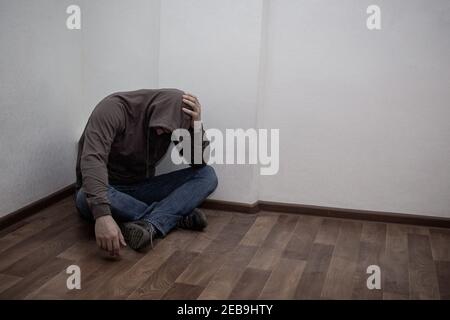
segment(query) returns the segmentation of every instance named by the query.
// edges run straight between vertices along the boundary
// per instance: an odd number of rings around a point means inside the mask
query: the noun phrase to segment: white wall
[[[85,0],[82,6],[83,18],[83,65],[84,75],[83,79],[84,99],[84,105],[87,109],[85,116],[85,121],[95,105],[104,97],[113,92],[157,87],[158,75],[159,27],[159,0],[133,0],[129,1],[117,0]]]
[[[79,123],[77,112],[81,99],[81,33],[69,32],[65,27],[65,11],[70,1],[58,0],[28,1],[22,0],[0,0],[0,7],[0,159],[0,217],[28,204],[72,183],[74,179],[73,169],[74,157],[74,139]]]
[[[431,3],[424,0],[404,2],[375,1],[382,9],[382,31],[369,31],[366,27],[366,9],[373,1],[290,0],[276,1],[192,1],[171,0],[163,2],[161,10],[160,85],[185,88],[198,94],[204,104],[206,126],[222,129],[244,127],[279,128],[281,137],[279,175],[260,178],[252,167],[216,166],[221,184],[212,198],[252,203],[256,199],[314,205],[442,216],[450,216],[450,148],[446,147],[450,141],[449,111],[447,107],[449,99],[449,1],[442,0]]]
[[[75,179],[76,144],[92,109],[101,98],[114,91],[157,86],[157,59],[159,43],[159,0],[137,0],[127,1],[113,0],[78,1],[82,14],[82,29],[70,31],[66,28],[66,9],[74,1],[50,0],[31,1],[21,0],[0,0],[0,118],[1,123],[0,130],[1,155],[0,162],[0,216],[7,214],[73,183]]]
[[[175,87],[197,94],[203,107],[203,118],[206,128],[252,128],[256,126],[256,118],[262,14],[262,0],[231,1],[215,0],[163,0],[161,6],[159,87]],[[252,203],[257,200],[257,184],[254,165],[216,165],[216,170],[219,177],[219,186],[213,196],[216,199]]]
[[[382,1],[341,1],[285,0],[269,2],[265,89],[260,114],[260,126],[281,128],[280,174],[260,179],[260,198],[265,200],[337,207],[420,214],[450,217],[450,59],[450,2],[446,0]],[[374,3],[380,5],[382,12],[382,30],[370,32],[365,27],[365,8]]]

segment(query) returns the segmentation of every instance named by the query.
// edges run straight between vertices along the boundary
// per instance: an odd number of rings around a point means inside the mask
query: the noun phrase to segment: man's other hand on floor
[[[95,233],[97,244],[100,248],[104,250],[109,252],[111,256],[119,256],[121,248],[126,246],[126,243],[119,227],[111,215],[106,215],[100,217],[96,219],[95,228]]]

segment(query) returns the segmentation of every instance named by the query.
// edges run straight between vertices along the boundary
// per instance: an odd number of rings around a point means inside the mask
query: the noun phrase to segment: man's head
[[[183,101],[183,91],[176,89],[160,89],[160,91],[147,108],[146,112],[147,116],[148,126],[153,129],[155,133],[159,136],[167,134],[171,134],[173,130],[181,128],[186,129],[190,128],[191,117],[182,109],[186,107]]]

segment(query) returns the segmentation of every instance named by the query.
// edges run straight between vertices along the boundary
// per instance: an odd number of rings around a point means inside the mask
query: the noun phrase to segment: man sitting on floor
[[[207,224],[205,215],[196,208],[217,188],[217,178],[213,168],[204,163],[192,165],[188,168],[161,175],[155,176],[155,167],[167,151],[171,141],[171,135],[174,130],[181,128],[189,130],[194,145],[194,130],[199,130],[203,133],[201,126],[194,126],[194,122],[201,121],[201,105],[196,97],[176,89],[146,89],[134,91],[114,93],[103,99],[95,108],[90,117],[79,142],[77,163],[76,206],[82,216],[95,221],[95,235],[98,246],[107,251],[112,255],[118,255],[121,248],[127,244],[135,250],[145,247],[156,237],[163,237],[176,226],[201,231]],[[209,143],[202,140],[202,153]]]

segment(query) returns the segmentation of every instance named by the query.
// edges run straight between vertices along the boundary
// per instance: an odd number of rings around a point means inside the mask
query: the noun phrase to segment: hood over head
[[[132,122],[141,124],[146,130],[146,157],[147,169],[152,165],[158,162],[166,152],[171,141],[171,133],[157,135],[155,129],[159,127],[172,132],[177,128],[190,129],[191,117],[182,110],[182,107],[191,108],[187,104],[183,103],[182,97],[184,93],[182,90],[170,88],[164,88],[162,89],[144,89],[133,91],[115,93],[111,95],[121,100],[130,118],[134,119]]]
[[[149,128],[161,127],[172,131],[178,128],[190,129],[191,117],[182,110],[182,107],[190,108],[191,107],[183,103],[182,99],[183,91],[178,89],[168,88],[164,88],[162,89],[144,89],[133,91],[115,93],[112,95],[122,100],[127,108],[130,115],[137,118],[144,116],[144,121]],[[137,113],[136,111],[140,109]]]
[[[190,108],[189,106],[183,103],[182,99],[183,91],[176,89],[162,89],[155,97],[153,101],[148,106],[146,112],[149,127],[154,129],[158,127],[166,129],[171,132],[178,128],[189,129],[191,121],[190,116],[185,113],[181,108],[186,107]]]

